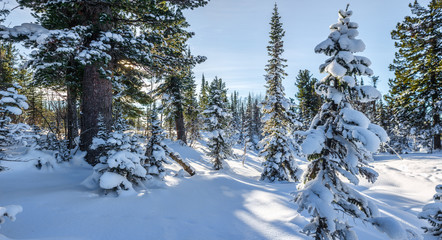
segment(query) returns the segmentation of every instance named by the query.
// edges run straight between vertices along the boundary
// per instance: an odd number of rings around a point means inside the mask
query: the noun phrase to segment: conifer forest
[[[271,3],[259,0],[0,0],[0,240],[61,239],[98,240],[162,239],[171,240],[191,239],[238,240],[247,239],[384,240],[442,240],[442,0],[419,0],[371,2],[313,0],[309,3],[302,1],[277,0]]]

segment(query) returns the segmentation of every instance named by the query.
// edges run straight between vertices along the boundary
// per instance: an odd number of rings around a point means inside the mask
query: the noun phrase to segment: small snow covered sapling
[[[146,146],[146,152],[145,154],[147,159],[144,166],[147,170],[147,174],[157,176],[161,179],[163,179],[165,175],[165,170],[162,164],[168,161],[166,155],[168,150],[169,150],[167,146],[164,142],[165,136],[164,132],[160,125],[160,121],[158,119],[156,109],[153,109],[151,117],[151,133],[152,135],[149,140]]]
[[[68,142],[65,140],[58,139],[56,135],[50,132],[45,135],[40,136],[37,142],[36,150],[37,149],[38,150],[51,152],[54,157],[58,163],[65,161],[69,161],[71,157],[70,151],[68,148]],[[36,162],[36,166],[39,170],[45,163],[48,166],[52,164],[49,162],[45,162],[41,160],[38,160],[37,164]]]
[[[340,239],[344,240],[357,239],[356,235],[347,221],[352,218],[374,225],[379,230],[387,233],[390,238],[403,238],[404,232],[399,224],[390,218],[380,217],[377,207],[360,193],[352,188],[351,184],[357,185],[359,181],[358,176],[362,176],[370,182],[374,182],[379,174],[368,165],[373,159],[371,154],[377,150],[381,141],[387,141],[388,137],[385,131],[379,126],[371,123],[365,115],[353,109],[349,100],[355,100],[365,102],[376,100],[381,94],[372,86],[355,86],[355,75],[372,75],[372,71],[369,67],[371,63],[366,57],[352,55],[363,51],[366,47],[361,40],[355,38],[358,34],[356,23],[349,21],[353,11],[340,10],[338,22],[330,26],[331,32],[328,38],[315,47],[315,53],[323,53],[330,57],[325,63],[320,66],[320,71],[327,73],[326,77],[316,84],[316,91],[326,100],[319,112],[314,118],[309,130],[305,132],[305,139],[301,145],[302,151],[310,162],[304,176],[304,183],[294,199],[299,206],[298,211],[308,210],[312,217],[310,222],[303,230],[308,235],[312,235],[317,239]],[[345,183],[341,178],[345,178],[351,183]]]
[[[160,121],[158,121],[157,117],[157,113],[155,109],[153,109],[151,117],[151,131],[152,135],[148,142],[146,146],[146,150],[145,154],[146,158],[145,164],[143,165],[146,169],[148,175],[160,177],[158,178],[163,179],[165,175],[165,170],[162,163],[168,163],[168,160],[173,160],[179,164],[183,169],[185,171],[191,176],[195,175],[195,170],[188,163],[184,161],[178,153],[173,151],[164,141],[165,137],[164,131],[161,127]]]
[[[434,203],[431,203],[424,206],[421,213],[417,216],[421,219],[425,219],[429,222],[430,226],[431,227],[423,227],[426,233],[430,234],[434,236],[438,236],[440,240],[442,237],[442,184],[436,186],[436,193],[433,197]]]
[[[99,130],[93,141],[91,148],[95,150],[100,150],[99,159],[99,163],[94,168],[94,172],[89,178],[85,180],[84,184],[92,188],[97,187],[104,189],[106,193],[114,191],[119,195],[128,195],[136,193],[132,186],[140,184],[146,177],[146,170],[142,165],[145,159],[141,145],[135,138],[137,137],[124,132],[128,128],[123,118],[117,119],[112,132],[108,132],[103,122],[103,119],[100,115],[98,124]]]

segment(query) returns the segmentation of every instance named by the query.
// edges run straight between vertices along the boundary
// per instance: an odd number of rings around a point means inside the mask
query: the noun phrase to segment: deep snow
[[[82,181],[92,173],[92,168],[78,158],[69,164],[59,165],[52,169],[37,170],[31,163],[0,162],[11,169],[0,173],[0,206],[16,204],[23,206],[23,212],[18,214],[15,223],[7,220],[0,230],[0,239],[38,239],[195,239],[311,239],[299,232],[307,222],[307,214],[299,215],[290,193],[296,192],[296,183],[268,183],[258,181],[261,171],[261,158],[249,150],[243,167],[241,147],[233,150],[237,157],[225,161],[224,170],[214,172],[209,158],[205,156],[208,150],[203,144],[196,143],[194,149],[170,142],[170,146],[192,165],[198,173],[192,177],[177,174],[180,168],[175,164],[167,165],[167,172],[164,183],[149,183],[147,189],[137,189],[139,195],[122,197],[104,196],[81,185]],[[435,192],[434,187],[442,182],[442,153],[437,154],[413,154],[403,155],[404,160],[399,160],[396,156],[387,154],[377,155],[373,166],[380,176],[376,183],[372,184],[362,181],[357,189],[375,201],[384,216],[390,216],[400,221],[404,228],[410,228],[421,236],[424,232],[419,228],[427,223],[416,217],[423,206],[431,201]],[[360,239],[365,240],[388,239],[387,235],[379,232],[372,227],[355,221],[356,231]],[[28,156],[21,159],[33,159]]]

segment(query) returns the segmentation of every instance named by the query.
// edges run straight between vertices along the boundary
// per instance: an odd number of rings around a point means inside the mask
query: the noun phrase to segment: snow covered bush
[[[1,207],[0,208],[0,224],[4,223],[5,221],[5,217],[10,219],[11,221],[15,221],[16,217],[17,214],[23,211],[23,209],[21,206],[17,205],[7,205],[9,206]]]
[[[99,131],[94,139],[91,148],[95,150],[100,150],[99,159],[99,163],[95,165],[93,174],[85,180],[84,184],[90,188],[98,187],[104,190],[106,193],[111,192],[115,192],[119,195],[128,195],[135,194],[135,190],[133,189],[133,185],[139,185],[142,181],[146,179],[146,170],[142,165],[145,159],[144,152],[137,136],[131,135],[125,132],[127,125],[123,118],[119,118],[114,125],[112,132],[108,132],[101,117],[99,119]]]
[[[359,24],[349,21],[353,11],[339,10],[338,23],[330,26],[331,32],[328,38],[315,47],[315,52],[325,54],[330,57],[325,63],[320,66],[320,71],[328,73],[326,77],[316,84],[316,91],[326,100],[313,120],[310,129],[304,133],[305,139],[301,145],[302,151],[310,162],[304,176],[304,183],[294,199],[299,206],[298,211],[307,210],[312,216],[310,223],[302,230],[308,235],[312,235],[317,239],[340,239],[344,240],[358,239],[348,222],[349,219],[357,219],[373,225],[382,232],[386,232],[390,238],[404,239],[404,232],[398,223],[390,218],[380,217],[377,207],[360,193],[352,188],[351,184],[358,185],[360,175],[372,183],[376,180],[378,175],[368,164],[373,160],[372,153],[376,152],[381,142],[387,141],[388,137],[385,131],[379,126],[371,123],[365,115],[353,109],[349,101],[356,97],[359,102],[368,102],[373,101],[380,97],[380,93],[372,86],[355,86],[355,75],[372,75],[373,71],[369,68],[371,61],[365,57],[352,55],[363,51],[366,47],[361,40],[355,38],[358,34],[357,28]],[[349,183],[343,182],[344,177]]]
[[[17,116],[22,114],[22,109],[27,109],[28,105],[26,102],[27,98],[23,95],[19,94],[17,89],[22,89],[18,84],[14,84],[13,86],[9,87],[4,90],[0,90],[0,139],[3,144],[9,144],[7,143],[13,139],[9,139],[10,130],[11,126],[9,125],[11,121],[11,115],[15,115]]]
[[[46,151],[50,151],[51,152],[58,163],[65,161],[69,161],[71,157],[70,152],[68,148],[68,141],[63,139],[58,139],[57,136],[53,133],[50,132],[45,135],[40,136],[39,140],[37,142],[36,150]]]
[[[286,60],[280,57],[283,52],[283,43],[282,38],[285,32],[283,30],[276,4],[275,6],[271,22],[271,39],[268,51],[271,58],[266,68],[267,73],[266,78],[266,94],[262,109],[263,114],[262,121],[264,124],[263,132],[264,136],[260,143],[262,149],[260,154],[266,160],[262,163],[264,167],[261,176],[261,180],[266,180],[271,182],[276,181],[287,181],[291,180],[298,181],[302,172],[298,167],[295,161],[294,143],[288,135],[290,125],[294,123],[292,119],[289,115],[290,109],[290,104],[285,97],[284,90],[282,84],[282,80],[286,74],[283,68]]]
[[[422,212],[417,216],[421,219],[425,219],[429,222],[430,226],[431,227],[423,227],[426,233],[435,236],[440,238],[438,239],[442,239],[442,185],[437,185],[436,188],[436,193],[433,197],[434,201],[434,203],[427,204],[427,205],[423,207]]]
[[[23,124],[15,125],[17,124],[11,124],[11,116],[13,115],[17,116],[22,114],[22,109],[27,109],[28,105],[26,102],[27,98],[23,95],[19,94],[17,89],[22,89],[18,84],[13,84],[13,85],[3,90],[0,90],[0,156],[6,147],[8,147],[19,141],[22,135],[21,135]]]
[[[222,169],[222,160],[226,158],[231,155],[231,146],[229,141],[229,137],[226,131],[231,117],[227,109],[227,103],[225,83],[220,79],[216,77],[210,85],[209,92],[209,100],[207,109],[203,112],[205,116],[206,129],[209,133],[209,139],[208,146],[211,151],[207,155],[213,158],[214,165],[214,169],[217,170]]]

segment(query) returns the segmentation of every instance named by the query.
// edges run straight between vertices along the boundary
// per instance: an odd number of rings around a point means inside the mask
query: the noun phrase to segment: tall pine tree
[[[406,123],[408,128],[414,127],[418,132],[415,134],[432,136],[432,144],[434,149],[441,149],[441,139],[442,127],[441,123],[442,105],[442,70],[441,66],[442,58],[442,48],[439,41],[442,37],[442,1],[438,0],[431,0],[427,8],[423,7],[416,1],[410,5],[412,16],[405,17],[404,21],[397,24],[396,28],[391,34],[398,52],[395,55],[394,63],[389,67],[395,74],[395,79],[391,79],[389,84],[391,88],[387,99],[389,103],[393,108],[393,114],[398,115],[401,122]]]
[[[263,131],[264,137],[261,141],[262,149],[260,153],[264,158],[263,169],[261,176],[261,180],[274,181],[284,181],[293,180],[297,181],[301,171],[296,164],[294,156],[294,148],[292,140],[288,136],[288,127],[292,124],[292,120],[288,113],[290,105],[288,101],[285,97],[284,89],[282,85],[283,78],[287,75],[284,70],[286,60],[281,57],[282,53],[284,52],[282,39],[285,33],[281,24],[277,5],[275,4],[270,24],[271,28],[269,45],[267,48],[270,59],[266,67],[266,94],[262,109],[263,113],[262,119],[264,123]]]

